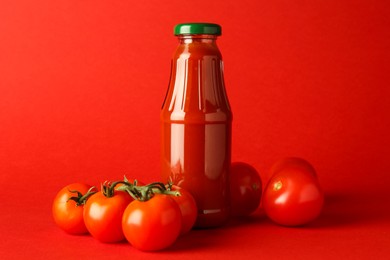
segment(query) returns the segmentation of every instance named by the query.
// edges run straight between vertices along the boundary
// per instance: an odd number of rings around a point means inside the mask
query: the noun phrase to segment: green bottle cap
[[[217,35],[221,35],[222,30],[220,25],[211,23],[182,23],[184,24],[179,24],[174,27],[174,35],[194,35],[198,34]]]

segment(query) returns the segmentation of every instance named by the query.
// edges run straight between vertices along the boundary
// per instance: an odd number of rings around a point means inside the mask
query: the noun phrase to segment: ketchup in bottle
[[[215,227],[224,224],[229,215],[229,171],[231,160],[231,133],[232,115],[224,84],[222,56],[216,44],[217,37],[221,34],[221,28],[218,24],[202,23],[177,24],[173,30],[179,41],[179,45],[173,55],[169,87],[161,111],[161,167],[163,182],[171,182],[188,190],[195,198],[198,208],[198,216],[195,226],[199,228]]]

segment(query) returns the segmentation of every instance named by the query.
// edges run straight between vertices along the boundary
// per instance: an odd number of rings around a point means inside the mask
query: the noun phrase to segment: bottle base
[[[220,227],[226,224],[229,218],[229,210],[225,209],[213,209],[211,210],[203,210],[199,212],[197,218],[196,222],[194,226],[195,229],[203,229]]]

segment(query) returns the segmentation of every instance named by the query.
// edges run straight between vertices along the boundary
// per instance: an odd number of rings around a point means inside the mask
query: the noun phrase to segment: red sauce
[[[164,182],[172,181],[176,185],[180,186],[191,192],[197,202],[198,210],[197,227],[210,227],[222,225],[229,216],[229,171],[231,160],[231,129],[232,115],[226,93],[223,78],[223,66],[221,54],[216,44],[216,35],[179,35],[179,44],[173,57],[170,82],[167,94],[161,112],[161,161],[162,177]]]

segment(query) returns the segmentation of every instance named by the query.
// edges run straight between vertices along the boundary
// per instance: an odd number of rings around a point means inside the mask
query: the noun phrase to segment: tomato
[[[272,177],[273,175],[281,170],[286,170],[287,168],[292,170],[294,169],[304,171],[310,173],[314,176],[317,176],[316,172],[313,166],[306,160],[302,158],[296,157],[286,157],[276,162],[272,167],[270,173]]]
[[[192,195],[186,190],[180,187],[176,186],[171,186],[171,190],[180,192],[180,196],[172,196],[172,197],[178,205],[180,209],[182,217],[182,221],[181,234],[182,235],[189,232],[192,228],[194,225],[197,218],[197,207],[196,202]]]
[[[182,223],[182,218],[180,208],[171,195],[155,194],[152,198],[146,201],[135,200],[128,205],[123,215],[122,224],[123,232],[127,240],[136,248],[143,251],[154,251],[163,249],[170,246],[175,242],[181,231]]]
[[[262,190],[262,182],[260,177],[258,173],[255,168],[248,164],[243,162],[235,162],[231,164],[230,173],[230,180],[231,214],[234,216],[247,216],[254,212],[259,206],[261,200]]]
[[[84,207],[84,221],[89,232],[93,237],[102,242],[109,243],[118,242],[124,240],[124,236],[121,225],[123,212],[133,199],[126,192],[120,191],[111,191],[112,193],[108,195],[103,190],[95,194],[89,198]]]
[[[274,174],[266,185],[263,196],[263,207],[267,216],[276,223],[287,226],[293,226],[304,225],[318,217],[322,209],[324,201],[324,195],[320,186],[317,177],[313,176],[312,172],[305,169],[305,167],[285,167],[287,168],[282,168]]]
[[[84,207],[83,202],[77,203],[77,200],[83,195],[87,193],[91,188],[91,186],[83,183],[73,183],[61,189],[57,194],[53,202],[52,209],[52,214],[56,225],[68,233],[73,234],[82,234],[89,233],[84,223],[83,216],[83,209]]]

